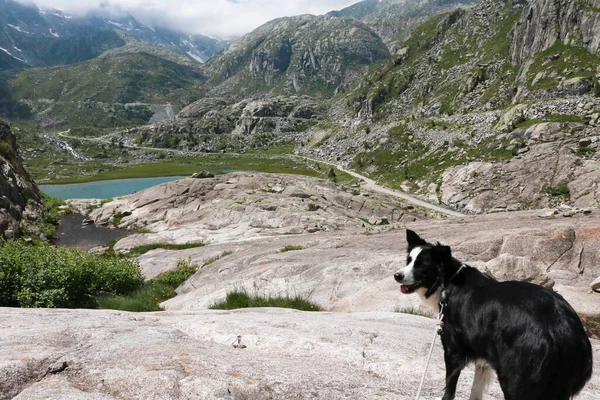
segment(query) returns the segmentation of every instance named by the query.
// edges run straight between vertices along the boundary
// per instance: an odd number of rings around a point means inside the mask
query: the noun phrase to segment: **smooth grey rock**
[[[549,288],[554,287],[554,281],[547,276],[538,265],[526,257],[519,257],[506,254],[501,254],[500,256],[486,263],[486,267],[496,279],[501,281],[514,280],[530,282]]]
[[[126,252],[129,248],[150,243],[190,243],[195,242],[218,243],[291,233],[291,227],[315,225],[320,230],[340,230],[360,227],[363,218],[388,218],[391,223],[399,223],[411,218],[424,218],[416,211],[408,212],[406,203],[387,195],[375,194],[367,199],[358,198],[330,181],[295,175],[280,175],[256,173],[235,173],[223,175],[210,179],[186,179],[156,186],[106,204],[102,207],[91,212],[90,217],[98,223],[109,222],[115,213],[127,211],[132,213],[119,225],[126,228],[144,227],[154,233],[137,234],[121,240],[115,246],[115,250]]]
[[[590,284],[590,288],[594,291],[600,293],[600,277],[598,278],[597,278]]]
[[[139,314],[94,310],[33,310],[1,309],[0,339],[2,343],[3,361],[0,365],[0,398],[22,400],[59,399],[191,399],[310,399],[316,397],[337,400],[390,399],[412,399],[417,390],[435,328],[435,320],[401,313],[315,313],[276,309],[143,313]],[[422,394],[424,399],[434,398],[443,390],[445,374],[442,349],[438,342],[434,349]],[[600,395],[600,376],[596,370],[592,378],[577,400],[594,400]],[[467,398],[473,377],[473,368],[468,366],[459,379],[457,398]],[[69,367],[59,374],[45,374],[47,367],[58,356],[68,361]],[[501,400],[503,396],[495,378],[486,398]],[[233,348],[239,335],[246,349]],[[599,341],[591,340],[596,354],[600,349]]]

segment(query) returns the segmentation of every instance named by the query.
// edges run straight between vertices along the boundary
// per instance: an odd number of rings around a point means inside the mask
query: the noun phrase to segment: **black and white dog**
[[[475,376],[469,400],[481,400],[494,369],[506,400],[568,400],[580,391],[591,377],[593,360],[591,345],[579,317],[570,305],[558,294],[534,284],[514,281],[499,283],[452,257],[450,247],[439,244],[428,243],[411,230],[407,230],[408,251],[407,266],[394,275],[403,294],[418,293],[423,302],[439,313],[441,305],[443,314],[443,324],[441,333],[446,369],[446,385],[443,400],[450,400],[454,398],[460,373],[467,363],[476,362]]]

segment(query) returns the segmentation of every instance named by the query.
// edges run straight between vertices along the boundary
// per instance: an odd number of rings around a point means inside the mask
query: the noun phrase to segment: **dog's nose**
[[[394,277],[396,281],[401,283],[404,279],[404,274],[402,272],[398,272],[394,274]]]

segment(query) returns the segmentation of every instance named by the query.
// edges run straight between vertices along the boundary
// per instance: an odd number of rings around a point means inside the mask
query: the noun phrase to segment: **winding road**
[[[289,155],[292,157],[315,162],[332,166],[343,172],[348,174],[363,181],[361,187],[368,190],[400,198],[420,207],[437,212],[450,217],[459,218],[465,217],[467,215],[449,209],[426,202],[401,191],[393,190],[377,184],[374,180],[350,170],[346,169],[341,165],[318,159],[297,155]],[[206,153],[196,152],[185,152],[178,150],[157,148],[138,146],[124,145],[124,147],[138,149],[157,151],[165,151],[177,153],[184,155],[201,155]],[[69,131],[58,132],[58,136],[64,138],[100,142],[110,144],[110,141],[99,138],[74,137],[68,135]]]
[[[438,206],[429,203],[409,195],[403,192],[390,189],[377,184],[374,180],[350,170],[346,169],[340,165],[322,160],[301,156],[294,156],[307,160],[329,165],[356,178],[360,179],[365,182],[360,186],[365,189],[389,195],[406,200],[411,203],[430,210],[452,217],[460,218],[467,216],[461,213]]]

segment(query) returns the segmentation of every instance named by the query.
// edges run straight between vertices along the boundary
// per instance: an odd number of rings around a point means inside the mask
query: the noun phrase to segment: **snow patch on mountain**
[[[191,51],[187,51],[186,54],[193,59],[201,63],[203,63],[206,61],[198,55],[194,53]]]
[[[11,24],[7,24],[7,25],[16,30],[19,32],[29,34],[31,33],[23,29],[19,26],[16,26]]]

